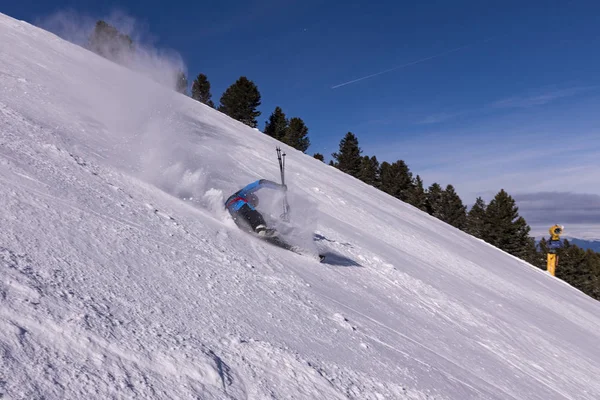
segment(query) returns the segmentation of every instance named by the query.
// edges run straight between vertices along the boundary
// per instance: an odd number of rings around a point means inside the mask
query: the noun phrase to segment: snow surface
[[[223,198],[256,178],[279,179],[274,140],[207,107],[31,25],[0,14],[0,316],[0,396],[9,399],[156,398],[251,399],[600,399],[600,304],[550,275],[459,231],[302,153],[285,147],[294,227],[289,239],[308,247],[315,232],[314,248],[330,253],[325,263],[278,249],[240,232],[220,206]],[[277,216],[275,195],[264,210]]]

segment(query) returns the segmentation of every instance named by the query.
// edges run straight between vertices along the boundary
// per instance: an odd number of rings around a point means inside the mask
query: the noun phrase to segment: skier
[[[231,195],[225,202],[225,206],[237,225],[242,229],[253,232],[262,237],[271,237],[277,234],[276,230],[268,227],[261,213],[255,210],[259,203],[259,199],[255,192],[263,188],[287,191],[287,186],[284,184],[279,184],[269,180],[264,179],[260,179],[248,185]]]

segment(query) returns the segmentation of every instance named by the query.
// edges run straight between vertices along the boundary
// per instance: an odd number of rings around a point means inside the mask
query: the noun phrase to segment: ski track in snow
[[[256,399],[600,399],[600,308],[598,303],[560,281],[393,198],[190,99],[41,30],[0,14],[0,202],[0,399],[149,398]],[[314,249],[328,254],[324,263],[274,247],[240,232],[222,209],[223,198],[258,177],[278,180],[276,145],[285,147],[293,222],[292,239],[304,245],[315,235]],[[261,201],[273,216],[280,212],[280,202]]]

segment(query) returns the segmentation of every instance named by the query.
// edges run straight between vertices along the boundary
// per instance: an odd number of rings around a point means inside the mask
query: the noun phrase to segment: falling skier
[[[259,203],[259,199],[256,193],[259,190],[265,188],[287,191],[287,186],[284,184],[279,184],[269,180],[261,179],[248,185],[231,195],[225,203],[225,206],[235,222],[240,228],[255,233],[259,236],[264,237],[272,237],[277,234],[276,230],[268,227],[263,216],[256,208]]]
[[[281,184],[265,179],[261,179],[251,183],[231,195],[225,202],[225,207],[228,211],[239,228],[255,234],[262,239],[274,245],[294,252],[303,255],[304,253],[300,247],[289,244],[286,240],[281,238],[276,230],[268,226],[262,214],[256,208],[260,202],[256,192],[264,188],[284,191],[283,202],[283,212],[280,217],[284,222],[289,222],[289,214],[290,208],[287,199],[287,186],[285,183],[284,171],[285,167],[285,155],[278,146],[276,147],[281,176]],[[325,255],[318,255],[320,262],[324,259]]]
[[[299,247],[290,244],[285,240],[281,238],[275,229],[268,227],[262,214],[255,209],[260,201],[256,193],[259,189],[266,188],[280,190],[287,192],[287,186],[284,184],[279,184],[269,180],[261,179],[248,185],[231,195],[224,204],[231,215],[237,226],[242,229],[255,234],[260,238],[274,245],[294,252],[301,255],[306,255],[304,251]],[[284,221],[287,220],[290,207],[284,199],[284,212],[281,217]],[[326,256],[318,254],[319,261],[323,260]]]

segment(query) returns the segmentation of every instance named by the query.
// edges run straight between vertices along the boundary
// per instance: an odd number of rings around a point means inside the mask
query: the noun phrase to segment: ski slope
[[[293,229],[289,240],[329,255],[325,264],[269,245],[240,232],[220,206],[224,198],[244,185],[259,178],[280,180],[274,140],[205,106],[40,29],[0,14],[0,321],[0,398],[12,399],[486,399],[600,399],[600,304],[564,283],[306,155],[285,146]],[[261,202],[267,214],[277,215],[278,198]]]

